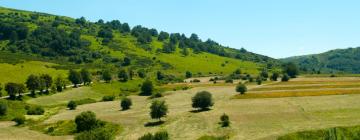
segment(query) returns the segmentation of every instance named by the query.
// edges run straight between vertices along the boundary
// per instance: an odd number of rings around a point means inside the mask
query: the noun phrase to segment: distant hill
[[[112,69],[116,75],[116,70],[125,69],[136,71],[145,71],[151,75],[159,71],[176,76],[184,77],[186,71],[190,71],[196,76],[201,76],[213,74],[228,74],[240,68],[243,72],[257,74],[259,69],[266,67],[270,69],[277,67],[279,65],[277,60],[269,57],[250,52],[244,49],[235,49],[224,46],[210,39],[203,41],[195,33],[188,37],[183,34],[177,33],[169,33],[140,26],[131,27],[126,23],[115,20],[107,22],[100,20],[96,22],[90,22],[83,18],[74,19],[68,17],[52,15],[43,13],[24,11],[5,8],[0,8],[0,54],[0,63],[9,63],[16,64],[25,61],[43,61],[55,63],[56,69],[65,69],[85,67],[96,70],[107,69]]]
[[[319,54],[300,56],[291,57],[283,59],[282,60],[282,61],[289,62],[293,62],[299,65],[300,69],[304,72],[311,73],[360,73],[360,47],[355,48],[339,49],[338,49]]]

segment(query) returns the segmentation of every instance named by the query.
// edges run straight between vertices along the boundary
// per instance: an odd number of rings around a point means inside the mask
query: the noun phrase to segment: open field
[[[135,139],[148,132],[154,132],[160,130],[167,130],[173,139],[196,139],[204,135],[217,135],[215,136],[229,135],[231,139],[276,139],[277,136],[297,131],[318,129],[339,126],[360,125],[360,101],[360,95],[345,95],[323,96],[299,97],[256,99],[233,99],[233,96],[237,94],[234,90],[234,86],[218,86],[216,87],[197,87],[184,91],[176,91],[163,98],[169,106],[169,113],[164,124],[154,127],[145,127],[144,124],[152,121],[148,114],[151,101],[145,97],[135,96],[131,96],[134,104],[131,110],[125,111],[119,111],[119,101],[109,102],[102,102],[79,106],[77,110],[73,111],[63,110],[58,114],[45,121],[44,123],[54,123],[60,120],[71,120],[79,113],[83,111],[90,110],[94,111],[100,119],[120,124],[124,127],[124,131],[118,137],[118,139]],[[209,111],[197,113],[192,113],[191,102],[191,98],[196,92],[206,90],[212,92],[215,102],[213,109]],[[218,125],[219,117],[224,113],[228,114],[232,123],[230,128],[222,128]],[[271,85],[258,86],[250,86],[251,89],[266,87]]]
[[[27,62],[15,64],[0,63],[0,83],[14,82],[23,83],[25,82],[28,75],[33,74],[49,74],[54,77],[56,77],[60,75],[66,76],[68,71],[64,70],[57,70],[53,68],[50,67],[56,65],[52,63],[51,63],[36,61],[27,61]]]

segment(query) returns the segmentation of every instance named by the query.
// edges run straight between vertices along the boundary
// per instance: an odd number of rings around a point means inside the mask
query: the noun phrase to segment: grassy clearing
[[[53,136],[54,136],[72,135],[76,133],[76,126],[75,122],[71,120],[72,121],[60,121],[52,124],[38,125],[36,125],[29,128],[32,130],[34,130],[39,131],[45,134],[47,134]]]
[[[355,94],[351,95],[320,96],[308,97],[271,98],[261,99],[249,99],[237,100],[231,99],[236,94],[234,86],[218,86],[214,87],[197,87],[186,90],[172,91],[169,95],[161,98],[166,101],[169,107],[169,113],[163,125],[152,127],[145,127],[144,125],[149,122],[153,122],[149,116],[149,108],[151,101],[147,97],[135,96],[129,96],[133,101],[133,105],[131,109],[126,111],[120,111],[119,101],[107,102],[100,102],[92,104],[81,105],[75,110],[71,111],[67,110],[63,110],[58,114],[53,116],[43,123],[48,124],[63,120],[72,120],[79,112],[90,110],[95,112],[99,119],[122,125],[125,130],[117,137],[121,139],[136,139],[146,133],[152,133],[163,130],[167,130],[172,139],[197,139],[205,135],[212,136],[228,136],[232,139],[246,139],[250,140],[255,139],[268,139],[275,138],[280,135],[310,129],[319,129],[338,126],[344,126],[360,124],[360,107],[360,95]],[[192,113],[191,102],[191,98],[196,92],[205,90],[210,91],[213,95],[215,103],[213,108],[209,111],[197,113]],[[220,116],[224,113],[228,114],[231,122],[231,127],[227,128],[221,128],[218,123]]]
[[[54,77],[56,77],[60,75],[67,75],[67,71],[63,70],[57,70],[50,67],[56,65],[57,64],[37,61],[30,61],[22,63],[14,64],[0,63],[0,83],[14,82],[23,83],[25,82],[28,75],[33,74],[49,74]]]
[[[33,98],[26,101],[27,103],[32,104],[44,106],[50,106],[63,105],[68,103],[68,101],[73,100],[77,100],[86,99],[88,98],[98,100],[102,98],[103,96],[104,95],[98,92],[94,92],[92,89],[92,87],[79,87],[81,88],[76,88],[70,89],[60,93],[54,94],[47,96],[42,96],[37,98]]]

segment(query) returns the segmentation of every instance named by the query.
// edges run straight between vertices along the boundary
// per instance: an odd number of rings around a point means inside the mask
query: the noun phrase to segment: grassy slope
[[[23,63],[19,63],[14,65],[6,63],[0,63],[0,83],[15,82],[17,82],[24,83],[29,74],[49,74],[54,77],[56,77],[60,75],[64,76],[67,75],[67,71],[63,70],[57,70],[53,68],[50,67],[56,65],[52,63],[51,63],[36,61],[28,61]]]

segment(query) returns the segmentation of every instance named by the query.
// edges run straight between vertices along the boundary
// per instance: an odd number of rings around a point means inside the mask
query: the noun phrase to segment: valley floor
[[[162,98],[169,105],[169,115],[164,119],[165,123],[159,126],[147,127],[144,124],[155,121],[150,119],[149,114],[149,108],[151,101],[143,96],[130,96],[133,101],[133,105],[131,109],[127,111],[120,111],[119,101],[93,103],[79,106],[76,110],[71,111],[66,109],[62,110],[57,114],[44,121],[43,123],[54,123],[61,120],[73,120],[78,113],[90,110],[95,112],[99,119],[119,124],[124,127],[123,132],[116,138],[122,140],[134,140],[146,133],[162,130],[167,130],[172,139],[181,140],[194,140],[204,135],[210,135],[219,136],[228,135],[231,139],[238,140],[275,139],[279,136],[289,133],[305,130],[310,130],[341,126],[347,126],[360,125],[360,94],[352,94],[338,95],[273,98],[236,99],[238,93],[235,92],[235,86],[207,86],[205,87],[197,87],[183,91],[173,91],[168,95]],[[286,90],[289,92],[294,92],[290,90],[300,90],[296,87],[311,87],[312,84],[316,86],[331,85],[356,85],[360,78],[339,78],[333,79],[329,78],[321,79],[299,78],[287,83],[278,82],[260,86],[252,85],[248,86],[249,90],[248,94],[271,94],[281,87],[294,86]],[[68,137],[51,137],[39,132],[27,130],[26,128],[18,128],[10,126],[8,127],[0,127],[0,137],[8,139],[20,139],[25,138],[29,135],[34,136],[38,136],[45,139],[70,138]],[[204,90],[213,93],[214,105],[210,111],[194,113],[191,107],[191,98],[198,92]],[[231,127],[227,128],[221,128],[219,124],[219,117],[224,113],[230,116]],[[17,136],[9,135],[20,131],[24,132]],[[268,88],[262,93],[255,93],[262,88]],[[305,92],[311,92],[311,88],[307,88]],[[330,87],[326,91],[332,91]]]

